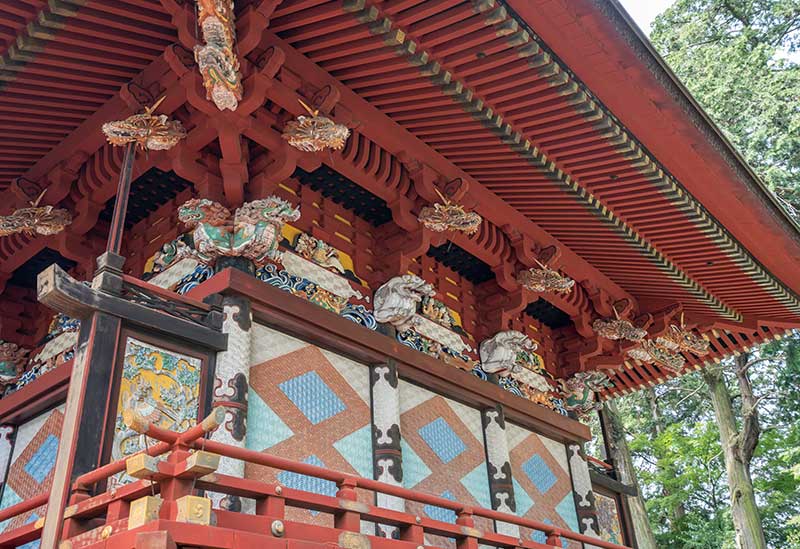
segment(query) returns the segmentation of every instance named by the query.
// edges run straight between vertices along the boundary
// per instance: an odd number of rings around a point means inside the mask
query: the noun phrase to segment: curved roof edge
[[[796,291],[800,288],[800,271],[774,259],[778,255],[800,263],[800,227],[669,67],[618,0],[553,0],[547,3],[528,0],[502,0],[539,35],[552,51],[670,172],[773,273]],[[731,197],[710,194],[699,179],[712,177],[715,183],[727,183]],[[733,214],[747,211],[736,207],[735,201],[761,218],[739,219]],[[737,186],[749,191],[750,199],[735,192]],[[699,158],[677,158],[687,151],[694,152]],[[677,151],[675,136],[682,138],[683,151]],[[654,122],[655,117],[667,117],[672,124],[667,130],[664,119]],[[769,240],[781,236],[780,241]]]

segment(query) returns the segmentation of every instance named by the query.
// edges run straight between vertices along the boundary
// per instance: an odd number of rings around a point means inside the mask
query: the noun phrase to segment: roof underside
[[[580,258],[597,272],[634,298],[641,312],[658,310],[679,302],[694,325],[731,327],[733,340],[712,342],[722,357],[730,349],[746,347],[780,329],[800,324],[800,301],[794,291],[771,274],[724,226],[631,134],[518,15],[502,3],[491,0],[403,0],[369,1],[283,0],[272,14],[269,29],[251,56],[253,60],[271,44],[307,58],[437,155],[482,187],[485,192],[505,202]],[[75,154],[95,155],[96,149],[77,142],[72,151],[52,150],[111,102],[118,101],[119,88],[144,72],[159,73],[165,48],[179,39],[170,16],[158,0],[26,0],[0,7],[0,188],[3,214],[20,199],[9,190],[16,177],[42,181],[57,162]],[[46,239],[15,236],[0,239],[0,259],[9,266],[16,255],[20,264],[44,248]],[[631,386],[664,376],[654,367],[635,363],[626,370]],[[79,202],[91,189],[71,188],[62,201],[69,206]],[[118,163],[107,153],[103,164],[90,169],[114,173]],[[256,2],[236,2],[239,12]]]

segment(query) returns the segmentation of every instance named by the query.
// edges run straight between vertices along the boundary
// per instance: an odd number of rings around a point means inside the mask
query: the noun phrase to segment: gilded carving
[[[243,95],[239,60],[234,50],[235,40],[234,2],[230,0],[197,0],[198,14],[198,23],[201,29],[204,43],[195,47],[194,53],[206,90],[206,97],[214,102],[218,109],[235,111]]]
[[[311,109],[305,102],[299,101],[309,115],[299,115],[296,120],[291,120],[286,123],[282,136],[292,147],[305,152],[319,152],[327,149],[338,150],[343,149],[346,141],[350,134],[350,130],[346,126],[336,123],[328,117],[321,115],[317,109]]]
[[[144,113],[136,114],[122,120],[108,122],[102,125],[102,130],[110,144],[118,146],[134,143],[143,150],[168,150],[172,148],[182,139],[186,136],[186,132],[182,125],[179,121],[171,120],[165,115],[153,115],[154,110],[160,105],[164,98],[163,97],[152,106],[146,108]]]

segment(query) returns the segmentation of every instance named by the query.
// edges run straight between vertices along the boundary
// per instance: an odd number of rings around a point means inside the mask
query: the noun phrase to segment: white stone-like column
[[[514,493],[512,474],[504,413],[502,406],[497,405],[493,408],[482,409],[481,413],[488,468],[490,498],[493,510],[512,514],[516,514],[516,503]],[[495,529],[497,533],[516,537],[520,537],[520,530],[517,525],[504,522],[495,521]]]
[[[569,466],[572,478],[576,510],[581,534],[599,539],[599,526],[596,512],[595,501],[588,465],[583,448],[578,444],[568,444]],[[584,549],[596,549],[595,546],[586,544]]]
[[[252,314],[249,300],[241,296],[227,295],[223,297],[223,332],[228,334],[227,350],[217,353],[215,369],[213,395],[213,406],[223,406],[227,408],[226,419],[223,425],[211,434],[210,439],[219,442],[244,448],[246,444],[246,426],[252,330]],[[254,502],[234,496],[213,493],[209,495],[215,506],[225,510],[253,513]],[[222,457],[218,469],[220,473],[244,479],[245,465],[243,461]]]
[[[399,382],[396,365],[391,362],[377,365],[370,367],[370,378],[372,413],[373,457],[373,479],[397,486],[402,486],[403,475],[400,422]],[[399,511],[405,511],[404,499],[381,493],[376,493],[376,503],[379,507]],[[376,525],[376,536],[396,537],[397,528],[383,525]]]

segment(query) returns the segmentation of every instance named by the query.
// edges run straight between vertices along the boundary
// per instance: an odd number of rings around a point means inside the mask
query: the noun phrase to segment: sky
[[[673,4],[675,0],[619,0],[625,9],[632,17],[644,32],[649,35],[650,26],[654,18]]]

